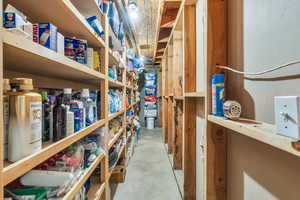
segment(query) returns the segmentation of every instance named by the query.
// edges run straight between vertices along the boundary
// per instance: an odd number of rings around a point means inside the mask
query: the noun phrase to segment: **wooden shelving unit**
[[[164,0],[161,4],[157,32],[157,42],[153,58],[160,64],[162,71],[162,105],[164,138],[169,153],[171,157],[173,169],[177,171],[173,172],[182,176],[178,178],[184,182],[179,187],[183,195],[183,199],[196,199],[196,130],[197,104],[205,96],[205,92],[198,92],[196,89],[196,6],[196,1],[172,1]]]
[[[124,122],[124,126],[113,139],[105,144],[105,152],[97,157],[90,167],[86,169],[72,188],[63,198],[65,200],[71,200],[79,191],[87,179],[90,178],[97,167],[101,167],[101,174],[93,184],[88,194],[89,199],[100,200],[110,200],[109,180],[112,172],[109,168],[108,159],[108,151],[126,132],[126,118],[125,113],[136,105],[137,102],[117,113],[109,114],[108,109],[108,89],[115,88],[122,90],[125,101],[126,90],[135,91],[133,86],[128,86],[126,82],[126,55],[120,55],[120,59],[113,53],[108,44],[109,26],[107,16],[97,8],[97,4],[95,0],[46,0],[42,2],[35,0],[29,0],[25,2],[9,0],[0,0],[4,9],[7,4],[11,4],[26,15],[28,20],[32,22],[50,22],[59,28],[57,30],[65,36],[74,37],[87,40],[88,46],[93,48],[100,52],[103,63],[99,72],[89,68],[62,55],[46,48],[10,31],[6,29],[1,29],[1,41],[0,46],[2,54],[1,55],[4,61],[1,65],[0,70],[4,78],[21,77],[33,78],[35,88],[56,88],[61,89],[66,87],[76,89],[88,88],[101,91],[101,120],[82,130],[55,143],[45,143],[42,150],[24,158],[14,163],[9,163],[4,160],[0,166],[0,197],[3,198],[3,188],[52,156],[88,135],[97,129],[103,127],[107,129],[109,121],[120,116]],[[100,38],[87,22],[85,17],[96,15],[105,29],[105,36]],[[112,80],[108,75],[108,66],[115,65],[122,69],[123,76],[122,81]],[[119,157],[124,151],[126,143],[119,153]],[[1,129],[0,141],[3,141],[3,134]],[[0,157],[3,161],[2,153],[0,151]],[[3,120],[1,120],[1,125],[3,128]]]

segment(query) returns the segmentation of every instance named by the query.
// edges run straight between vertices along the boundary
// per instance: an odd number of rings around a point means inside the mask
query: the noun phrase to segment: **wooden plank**
[[[168,98],[168,128],[167,126],[168,130],[167,132],[168,134],[168,153],[173,153],[174,151],[174,115],[173,100],[172,98]]]
[[[196,116],[197,112],[196,99],[195,99],[189,98],[191,99],[186,99],[184,103],[184,123],[185,121],[184,128],[184,190],[183,199],[186,200],[196,200]]]
[[[175,128],[175,136],[174,140],[175,146],[174,151],[173,168],[176,169],[183,169],[183,127],[183,101],[176,101],[174,118]]]
[[[252,121],[254,120],[242,119],[242,118],[236,121],[226,119],[221,117],[217,117],[209,114],[208,119],[209,121],[234,131],[247,137],[249,137],[260,142],[264,143],[276,148],[289,153],[298,157],[300,157],[300,152],[298,147],[297,146],[298,143],[293,140],[290,138],[286,137],[276,134],[275,127],[274,125],[262,122]]]
[[[187,97],[193,97],[191,98],[195,97],[193,98],[201,97],[205,97],[205,95],[206,97],[205,92],[187,92],[187,94],[186,92],[184,96]]]
[[[32,169],[52,156],[61,151],[72,144],[78,141],[89,134],[93,131],[99,128],[105,124],[107,122],[104,120],[102,120],[72,135],[52,144],[48,145],[45,146],[42,150],[24,158],[14,163],[10,164],[9,164],[4,168],[3,173],[3,181],[4,185],[6,185],[24,174]]]
[[[173,71],[174,77],[174,95],[177,96],[182,96],[183,92],[183,50],[182,52],[183,47],[182,34],[182,30],[175,30],[173,34],[173,61],[174,73]]]
[[[105,75],[101,73],[89,68],[86,66],[68,58],[67,57],[24,38],[24,37],[12,33],[8,30],[2,30],[3,37],[4,43],[4,56],[5,68],[9,70],[38,75],[69,80],[79,82],[90,84],[95,84],[99,83],[100,79],[105,79]]]
[[[183,200],[196,200],[196,126],[197,106],[196,99],[190,98],[184,100],[184,131],[184,189]],[[184,92],[191,92],[196,91],[196,10],[195,6],[184,6],[183,15],[183,27],[184,31],[183,35],[184,43]]]
[[[205,55],[207,62],[207,75],[206,92],[207,96],[206,105],[206,136],[205,134],[206,143],[205,178],[206,176],[205,185],[206,186],[204,199],[215,200],[226,200],[226,165],[226,145],[227,137],[226,130],[223,128],[207,121],[208,117],[212,109],[212,94],[210,81],[213,74],[219,73],[222,71],[216,68],[216,64],[227,65],[227,0],[222,1],[216,0],[205,1],[207,9],[205,24],[208,30],[204,30],[207,34],[204,40],[207,41],[207,45]]]

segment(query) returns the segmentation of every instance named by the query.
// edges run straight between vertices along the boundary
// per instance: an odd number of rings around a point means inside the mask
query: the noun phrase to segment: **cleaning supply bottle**
[[[32,92],[33,88],[32,79],[20,78],[11,79],[14,86],[14,92],[9,92],[10,98],[10,110],[9,125],[8,148],[8,161],[14,162],[19,160],[37,151],[41,150],[42,146],[42,98],[40,94]]]
[[[7,159],[8,157],[8,142],[9,124],[9,96],[8,92],[11,90],[10,83],[9,79],[3,79],[3,123],[4,129],[3,127],[4,134],[3,132],[4,151],[4,159]]]
[[[58,97],[57,95],[56,101],[57,101],[55,106],[53,109],[53,140],[54,142],[58,141],[63,138],[66,137],[66,119],[67,111],[65,106],[63,103],[63,97],[64,96],[60,95]]]
[[[72,100],[72,89],[70,88],[64,88],[63,93],[63,103],[66,104],[64,103],[68,102]]]
[[[74,112],[70,111],[70,105],[66,105],[66,136],[70,136],[70,135],[74,134]]]
[[[85,125],[86,127],[89,126],[95,122],[94,119],[94,112],[93,101],[90,97],[89,89],[82,89],[81,96],[81,97],[83,104],[84,108],[84,112],[85,116],[84,117],[85,121]]]
[[[214,74],[212,78],[212,114],[216,116],[224,116],[223,108],[224,100],[224,74]]]
[[[41,91],[40,93],[42,97],[42,141],[45,142],[49,141],[50,139],[50,119],[51,109],[51,105],[48,98],[48,95],[47,91]]]

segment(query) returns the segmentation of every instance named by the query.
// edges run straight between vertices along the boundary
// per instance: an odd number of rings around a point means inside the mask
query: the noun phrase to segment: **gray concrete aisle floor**
[[[141,134],[133,156],[130,161],[127,170],[126,180],[125,183],[118,184],[113,200],[182,200],[171,166],[168,156],[163,143],[162,137],[162,133],[161,129],[156,129],[152,131],[144,129]]]

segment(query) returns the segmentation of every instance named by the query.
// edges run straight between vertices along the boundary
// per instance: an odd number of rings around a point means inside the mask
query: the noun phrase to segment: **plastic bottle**
[[[8,142],[9,124],[9,97],[8,92],[11,90],[10,83],[9,79],[3,79],[3,121],[4,129],[3,127],[4,135],[3,133],[4,139],[3,137],[4,147],[4,159],[7,159],[8,157]]]
[[[70,105],[66,105],[66,136],[70,136],[70,135],[74,134],[74,114],[71,110],[70,112]]]
[[[51,109],[51,105],[48,98],[48,93],[45,91],[41,91],[40,93],[42,97],[42,141],[45,142],[50,140],[50,119]]]
[[[67,111],[65,106],[63,103],[63,98],[60,94],[57,98],[57,103],[53,109],[53,140],[54,142],[58,141],[63,138],[66,137],[66,119]]]
[[[64,88],[63,93],[63,103],[66,104],[64,103],[68,102],[72,100],[72,89],[70,88]]]
[[[40,94],[32,92],[33,88],[32,79],[20,78],[11,79],[14,86],[14,92],[9,92],[10,98],[10,109],[9,126],[8,149],[8,161],[14,162],[19,160],[37,151],[41,150],[42,146],[42,99]]]
[[[81,93],[81,96],[84,108],[84,112],[85,116],[84,115],[85,122],[85,126],[89,126],[95,122],[94,117],[94,106],[93,101],[90,97],[89,89],[83,89]]]
[[[212,114],[216,116],[224,116],[223,108],[224,100],[224,74],[214,74],[212,78]]]

